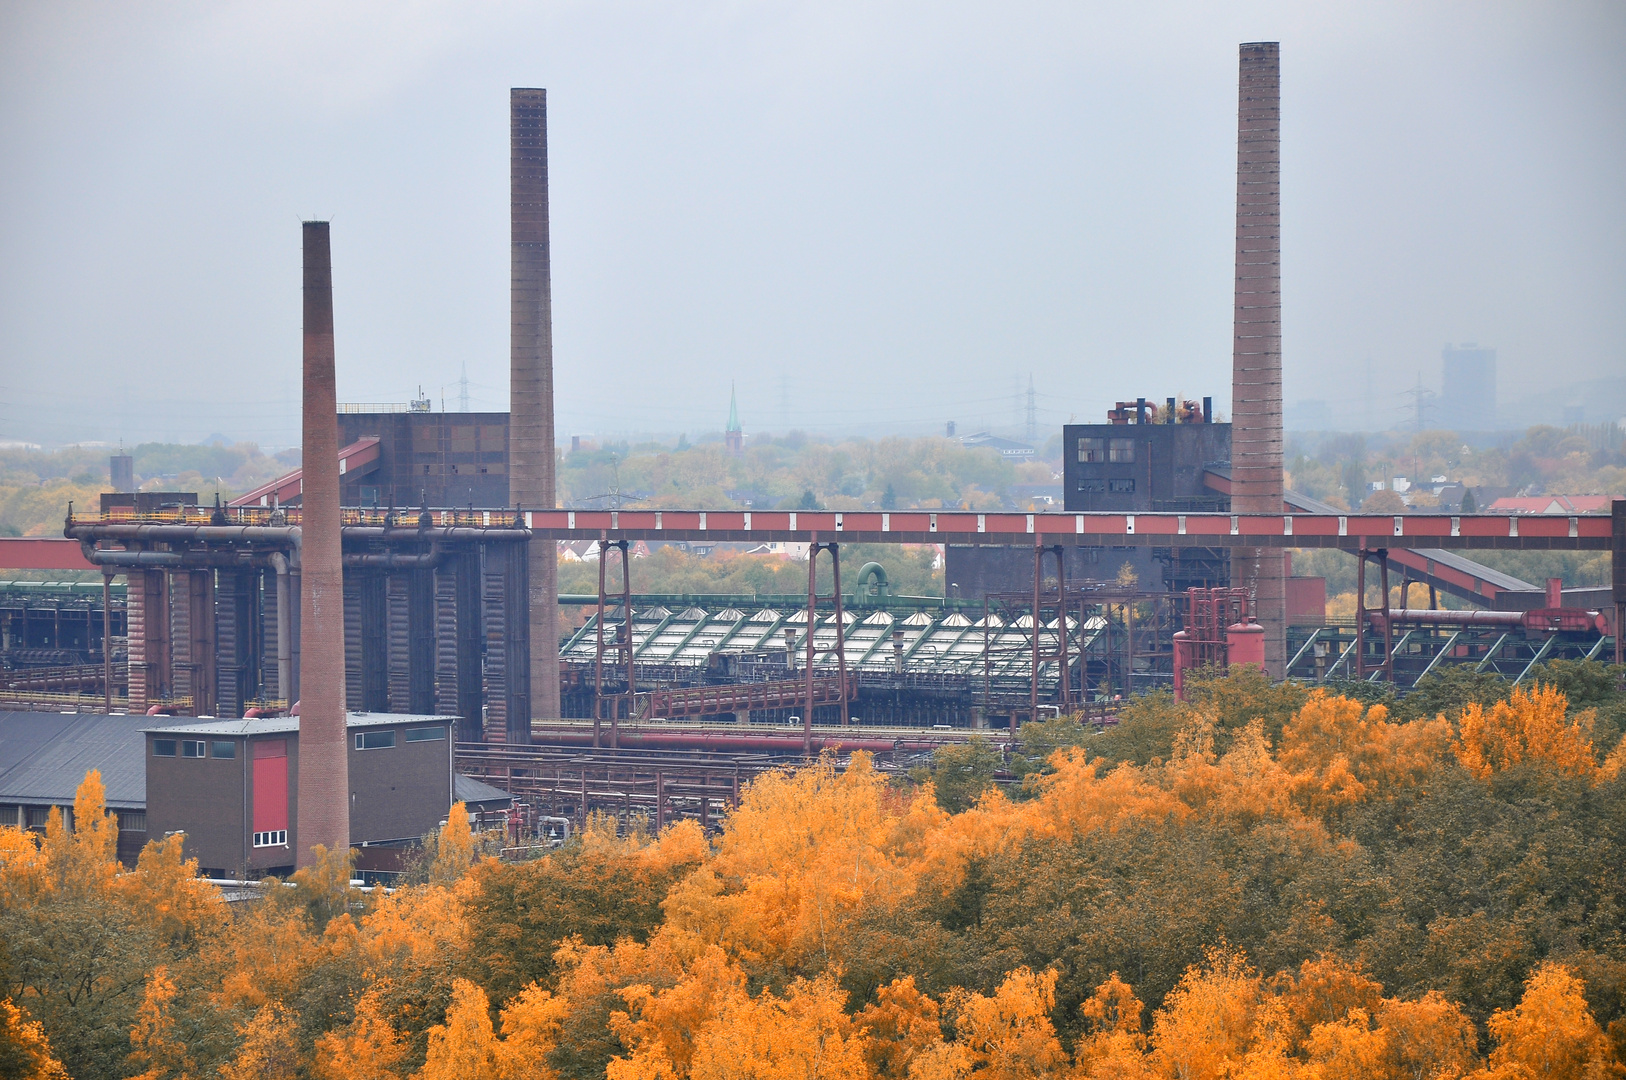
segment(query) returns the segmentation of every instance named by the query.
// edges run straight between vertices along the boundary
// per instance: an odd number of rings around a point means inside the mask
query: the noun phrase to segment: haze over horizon
[[[1210,394],[1229,411],[1237,43],[1282,41],[1285,400],[1325,400],[1335,425],[1396,424],[1417,379],[1438,390],[1441,345],[1473,341],[1498,349],[1500,398],[1510,421],[1566,385],[1626,377],[1626,10],[1615,4],[1375,4],[1335,11],[1292,5],[1114,7],[886,4],[510,5],[174,5],[159,9],[71,3],[0,10],[0,245],[0,440],[200,440],[214,431],[275,447],[298,442],[300,218],[332,218],[340,401],[403,403],[422,389],[454,410],[465,364],[474,409],[506,409],[508,358],[508,87],[548,88],[558,435],[720,430],[734,383],[745,430],[904,433],[1019,427],[1030,373],[1045,433],[1124,397]]]

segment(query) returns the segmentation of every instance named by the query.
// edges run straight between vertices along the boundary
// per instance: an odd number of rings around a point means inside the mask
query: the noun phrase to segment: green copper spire
[[[737,408],[737,401],[733,384],[731,381],[731,397],[729,415],[726,430],[728,432],[737,432],[742,430],[738,417]]]

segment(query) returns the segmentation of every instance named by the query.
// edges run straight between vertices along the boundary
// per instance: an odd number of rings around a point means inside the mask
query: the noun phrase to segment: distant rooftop
[[[247,736],[297,732],[299,728],[299,717],[281,716],[264,718],[215,720],[203,719],[190,723],[141,728],[142,733],[237,736]],[[434,722],[453,723],[457,718],[449,716],[391,713],[349,712],[347,716],[347,728],[361,728],[408,725]]]

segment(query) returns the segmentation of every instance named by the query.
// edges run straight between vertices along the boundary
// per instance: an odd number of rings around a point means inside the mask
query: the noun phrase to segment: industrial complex
[[[361,848],[363,865],[384,870],[458,798],[532,828],[593,813],[716,822],[753,773],[825,751],[869,750],[900,766],[949,741],[1063,714],[1106,725],[1126,695],[1181,686],[1191,668],[1253,662],[1278,679],[1387,681],[1402,691],[1441,667],[1466,665],[1517,679],[1550,658],[1620,658],[1619,624],[1626,591],[1626,502],[1606,512],[1354,515],[1289,491],[1283,477],[1280,234],[1280,57],[1276,43],[1240,48],[1233,358],[1229,422],[1217,422],[1212,398],[1126,397],[1100,422],[1063,428],[1063,505],[1049,512],[559,509],[556,498],[545,92],[518,88],[511,95],[511,413],[472,413],[337,405],[329,223],[304,222],[303,467],[221,506],[186,492],[115,493],[69,514],[60,540],[0,541],[7,569],[100,570],[101,583],[13,582],[0,587],[0,721],[0,824],[35,825],[39,808],[71,802],[76,737],[96,748],[124,838],[185,832],[188,855],[223,877],[281,872],[307,860],[312,845]],[[627,545],[644,541],[808,544],[808,591],[791,595],[662,595],[641,591]],[[1523,582],[1473,561],[1474,549],[1611,550],[1614,590]],[[841,565],[844,544],[941,544],[950,585],[943,598],[897,595],[880,564]],[[1352,620],[1328,621],[1320,579],[1292,577],[1291,550],[1323,546],[1358,557],[1362,605]],[[600,569],[596,595],[560,596],[556,560],[562,542],[593,544]],[[1402,601],[1365,609],[1368,582]],[[586,615],[575,631],[561,636],[561,605]],[[727,447],[739,452],[739,422],[731,407]],[[833,571],[833,590],[816,587],[821,566]]]

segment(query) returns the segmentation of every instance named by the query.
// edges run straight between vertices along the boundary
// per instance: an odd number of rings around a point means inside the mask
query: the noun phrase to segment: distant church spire
[[[737,397],[733,383],[731,381],[731,394],[728,420],[725,432],[725,447],[728,453],[736,456],[743,453],[743,431],[738,417],[737,402]]]

